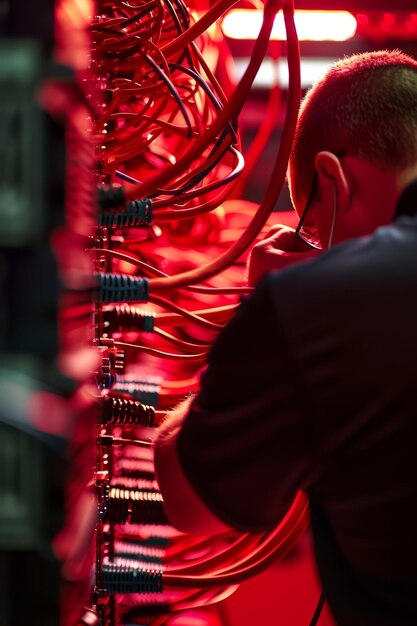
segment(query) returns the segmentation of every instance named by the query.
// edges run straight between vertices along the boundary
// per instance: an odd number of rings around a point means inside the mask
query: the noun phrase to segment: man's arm
[[[309,441],[304,432],[305,400],[300,392],[291,352],[275,307],[274,276],[263,280],[249,300],[242,303],[235,315],[220,334],[209,355],[208,366],[201,375],[201,391],[163,425],[155,447],[156,469],[168,516],[174,525],[197,534],[210,534],[230,527],[245,531],[260,532],[274,527],[286,513],[297,491],[305,485],[309,472]]]
[[[158,430],[158,436],[154,450],[155,470],[157,480],[164,498],[164,508],[167,516],[172,525],[183,532],[200,535],[211,535],[227,531],[231,529],[210,511],[192,487],[184,473],[178,459],[177,448],[177,437],[191,404],[193,398],[190,396],[169,413],[166,419]]]

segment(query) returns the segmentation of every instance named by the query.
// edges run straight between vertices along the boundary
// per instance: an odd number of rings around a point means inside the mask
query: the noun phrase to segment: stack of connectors
[[[136,304],[145,304],[148,296],[148,279],[110,272],[111,261],[98,255],[95,261],[97,286],[95,294],[94,312],[95,346],[99,356],[99,366],[96,376],[97,385],[102,394],[101,419],[97,427],[96,450],[96,485],[99,507],[99,518],[96,530],[96,552],[94,600],[98,616],[103,626],[110,626],[118,621],[118,611],[116,599],[122,595],[129,595],[136,605],[136,615],[140,614],[138,607],[143,606],[143,618],[147,623],[168,610],[162,594],[162,559],[166,540],[155,531],[146,539],[139,537],[144,527],[156,528],[167,525],[160,494],[154,477],[152,457],[149,447],[149,430],[157,426],[158,380],[144,380],[123,374],[129,362],[123,349],[118,348],[113,338],[129,331],[152,333],[155,313],[136,308]],[[96,235],[91,242],[91,251],[111,244],[111,232],[104,226],[98,226]],[[140,442],[134,437],[137,432],[144,434],[145,440]],[[136,222],[123,222],[124,227],[137,226]]]

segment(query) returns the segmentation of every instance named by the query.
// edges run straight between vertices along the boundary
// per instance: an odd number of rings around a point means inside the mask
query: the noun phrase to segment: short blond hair
[[[327,150],[337,154],[344,153],[364,158],[382,167],[401,169],[417,164],[417,61],[398,50],[384,50],[350,56],[332,65],[324,77],[313,86],[306,95],[301,106],[289,162],[289,180],[292,199],[296,191],[308,195],[315,170],[314,161],[318,151]]]

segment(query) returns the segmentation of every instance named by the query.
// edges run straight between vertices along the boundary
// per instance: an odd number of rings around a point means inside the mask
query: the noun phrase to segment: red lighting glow
[[[343,41],[351,38],[356,34],[357,22],[354,16],[347,11],[315,11],[299,10],[294,12],[298,36],[300,40],[321,41]],[[262,22],[262,12],[257,10],[236,9],[229,12],[224,18],[222,24],[222,30],[225,36],[233,39],[252,40],[257,38]],[[284,21],[281,10],[276,16],[271,36],[271,40],[286,40]]]

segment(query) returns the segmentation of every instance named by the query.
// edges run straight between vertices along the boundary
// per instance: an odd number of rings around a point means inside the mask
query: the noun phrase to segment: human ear
[[[339,211],[348,211],[350,204],[350,186],[340,159],[334,153],[327,151],[319,151],[315,158],[315,165],[318,176],[318,184],[323,196],[336,195],[337,201],[337,207]]]

